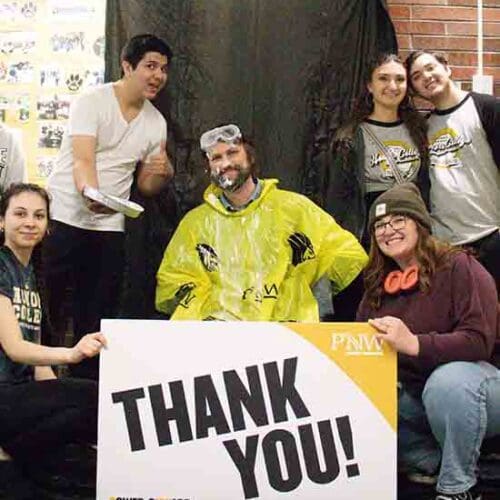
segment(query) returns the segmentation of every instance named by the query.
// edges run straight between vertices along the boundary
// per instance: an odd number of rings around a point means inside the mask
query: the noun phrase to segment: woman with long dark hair
[[[428,480],[437,473],[437,500],[475,500],[481,497],[474,490],[477,462],[483,438],[500,434],[500,371],[498,367],[500,345],[495,345],[498,322],[497,295],[494,280],[476,259],[466,252],[434,238],[431,233],[431,219],[415,184],[408,183],[394,187],[378,197],[370,209],[368,229],[371,239],[369,262],[365,270],[365,293],[357,314],[358,321],[368,321],[378,332],[378,338],[390,344],[398,353],[398,456],[400,465],[412,478]]]
[[[366,230],[367,215],[372,202],[380,194],[400,182],[413,182],[418,185],[427,201],[429,190],[427,137],[425,119],[410,104],[405,66],[398,56],[393,54],[382,54],[367,68],[365,81],[361,92],[354,105],[351,117],[338,131],[332,143],[334,161],[332,169],[327,173],[324,189],[324,199],[325,209],[344,227],[355,234],[367,249],[369,240]]]
[[[58,449],[69,443],[78,442],[97,443],[97,384],[93,381],[64,378],[57,379],[50,365],[78,363],[83,359],[95,356],[106,343],[102,333],[87,334],[72,348],[42,346],[39,342],[44,315],[43,304],[43,285],[37,256],[40,245],[47,231],[49,219],[49,197],[45,190],[35,184],[12,184],[4,193],[0,201],[0,230],[3,237],[0,249],[0,446],[16,461],[32,472],[42,465]]]

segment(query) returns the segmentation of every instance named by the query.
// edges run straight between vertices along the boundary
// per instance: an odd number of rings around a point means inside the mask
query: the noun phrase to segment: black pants
[[[49,315],[54,331],[54,337],[41,339],[45,345],[57,346],[64,344],[64,335],[68,327],[68,321],[63,306],[66,302],[68,289],[72,292],[71,313],[75,343],[85,334],[100,331],[100,319],[117,317],[124,263],[124,234],[120,232],[104,231],[93,231],[78,228],[53,220],[50,233],[43,245],[43,265],[48,304]],[[98,380],[98,357],[70,366],[71,375]]]
[[[497,230],[479,240],[467,245],[474,250],[479,261],[488,271],[493,277],[497,287],[497,291],[500,296],[500,232],[497,228]]]
[[[0,385],[0,446],[15,459],[25,463],[34,463],[49,455],[57,448],[69,443],[83,442],[90,443],[97,443],[97,419],[98,387],[95,381],[66,378],[38,382],[34,381],[25,383]]]

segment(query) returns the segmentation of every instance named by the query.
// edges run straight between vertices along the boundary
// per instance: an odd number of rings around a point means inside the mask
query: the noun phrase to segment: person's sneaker
[[[426,474],[421,472],[417,472],[407,472],[406,476],[408,480],[413,483],[431,486],[437,484],[437,475]]]
[[[469,490],[463,493],[453,494],[445,494],[441,493],[436,496],[435,500],[482,500],[482,496],[481,493],[475,492]]]

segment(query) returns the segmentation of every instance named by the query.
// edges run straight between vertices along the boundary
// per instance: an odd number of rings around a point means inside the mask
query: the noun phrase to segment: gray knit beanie
[[[419,190],[415,184],[409,182],[397,185],[381,194],[373,203],[370,209],[369,216],[369,230],[372,230],[374,222],[379,218],[392,214],[398,214],[407,215],[419,222],[424,226],[431,231],[431,218],[429,213],[422,198]]]

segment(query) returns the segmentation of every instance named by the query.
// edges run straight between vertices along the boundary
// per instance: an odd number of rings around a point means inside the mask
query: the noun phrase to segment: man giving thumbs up
[[[158,193],[174,174],[166,152],[167,126],[165,119],[151,103],[166,84],[169,64],[173,53],[164,41],[153,35],[136,35],[128,41],[121,54],[122,77],[117,81],[93,88],[78,97],[72,104],[68,124],[54,170],[47,183],[52,197],[51,209],[53,222],[44,250],[46,288],[49,294],[49,313],[58,334],[48,341],[56,346],[64,336],[67,320],[61,313],[64,293],[70,287],[73,291],[73,329],[76,342],[87,332],[98,331],[101,318],[115,318],[117,309],[124,263],[124,216],[84,196],[84,187],[95,188],[106,194],[128,199],[136,167],[138,188],[146,197]],[[73,373],[81,377],[97,378],[97,360],[90,360],[74,368]]]

